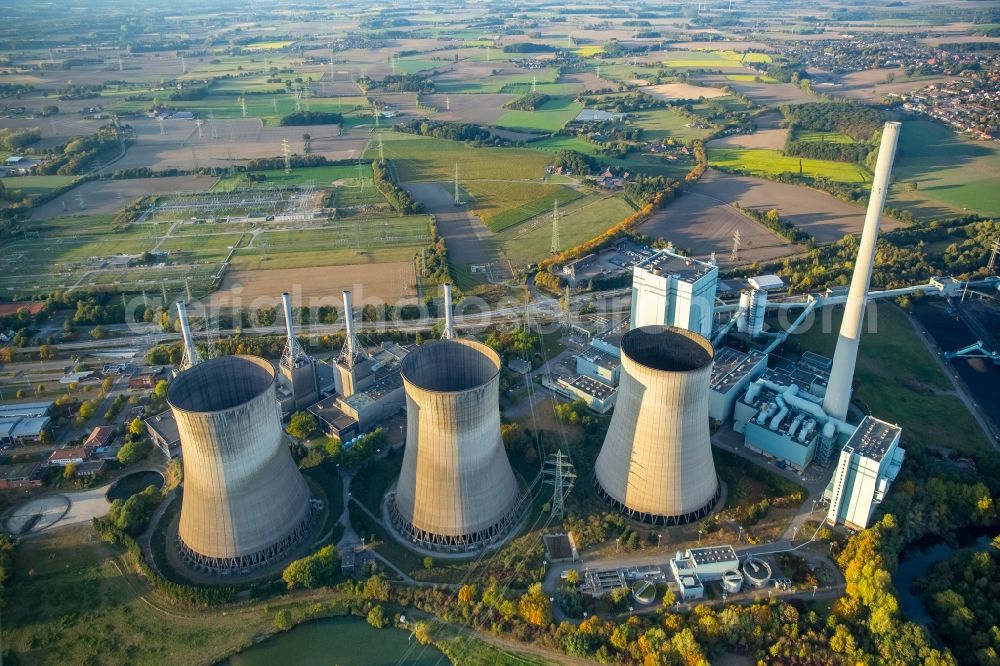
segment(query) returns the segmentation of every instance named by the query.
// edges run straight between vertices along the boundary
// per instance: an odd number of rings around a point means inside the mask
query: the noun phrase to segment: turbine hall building
[[[286,447],[276,395],[276,372],[271,364],[260,358],[248,356],[226,356],[198,363],[180,374],[171,384],[166,398],[175,419],[183,454],[184,487],[179,526],[180,551],[185,560],[195,569],[224,574],[269,565],[288,555],[309,533],[311,522],[310,492]]]
[[[610,426],[595,465],[595,480],[599,495],[628,517],[648,523],[674,525],[700,519],[709,513],[719,498],[720,490],[712,454],[709,429],[709,387],[714,351],[709,341],[698,334],[677,327],[648,326],[630,330],[621,340],[622,371],[617,400]]]
[[[499,406],[499,355],[481,343],[462,339],[444,339],[419,346],[402,360],[401,369],[407,405],[407,435],[401,471],[395,491],[388,500],[390,516],[397,530],[410,541],[424,547],[458,551],[475,549],[501,540],[517,522],[523,499],[501,440]]]

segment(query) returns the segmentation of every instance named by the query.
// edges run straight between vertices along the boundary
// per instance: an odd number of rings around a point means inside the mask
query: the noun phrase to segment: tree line
[[[397,184],[390,171],[390,163],[386,160],[373,160],[372,165],[374,185],[386,198],[392,207],[399,213],[405,215],[419,214],[425,212],[424,204],[415,200]]]

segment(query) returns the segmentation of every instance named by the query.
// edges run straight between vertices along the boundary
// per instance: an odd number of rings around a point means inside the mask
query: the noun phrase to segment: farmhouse
[[[36,160],[32,160],[23,156],[9,156],[4,162],[4,171],[6,176],[23,176],[30,175],[42,163]]]

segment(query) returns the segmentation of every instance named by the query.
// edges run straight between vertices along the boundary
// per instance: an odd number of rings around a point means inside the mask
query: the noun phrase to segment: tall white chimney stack
[[[447,339],[453,339],[457,337],[454,323],[452,297],[452,287],[450,283],[443,284],[444,292],[445,326],[442,334],[442,338]]]
[[[345,323],[345,342],[353,342],[355,335],[353,316],[353,309],[351,297],[351,293],[348,289],[343,292],[344,311]]]
[[[296,345],[296,341],[293,329],[292,316],[292,307],[290,293],[284,292],[282,295],[282,303],[286,327],[287,340],[287,344],[290,348],[294,348]]]
[[[824,410],[834,418],[845,420],[848,412],[861,332],[879,232],[881,213],[885,203],[890,183],[890,176],[900,128],[900,122],[887,122],[884,126],[863,230],[847,299],[841,328],[833,360],[833,364],[823,404]]]
[[[185,370],[199,363],[200,359],[194,344],[187,314],[185,302],[181,300],[177,302],[178,319],[180,323],[184,349],[181,364],[181,369]]]

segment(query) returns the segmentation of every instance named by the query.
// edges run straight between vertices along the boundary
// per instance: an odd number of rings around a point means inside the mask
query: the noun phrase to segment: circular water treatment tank
[[[770,567],[765,561],[751,557],[744,562],[741,568],[746,581],[753,587],[758,588],[765,586],[771,578],[772,572]]]
[[[732,570],[724,573],[722,579],[722,587],[725,592],[733,594],[741,591],[744,579],[743,575],[738,570]]]
[[[642,605],[647,605],[652,604],[656,597],[656,588],[654,584],[646,579],[634,582],[631,589],[632,595],[636,602]]]

